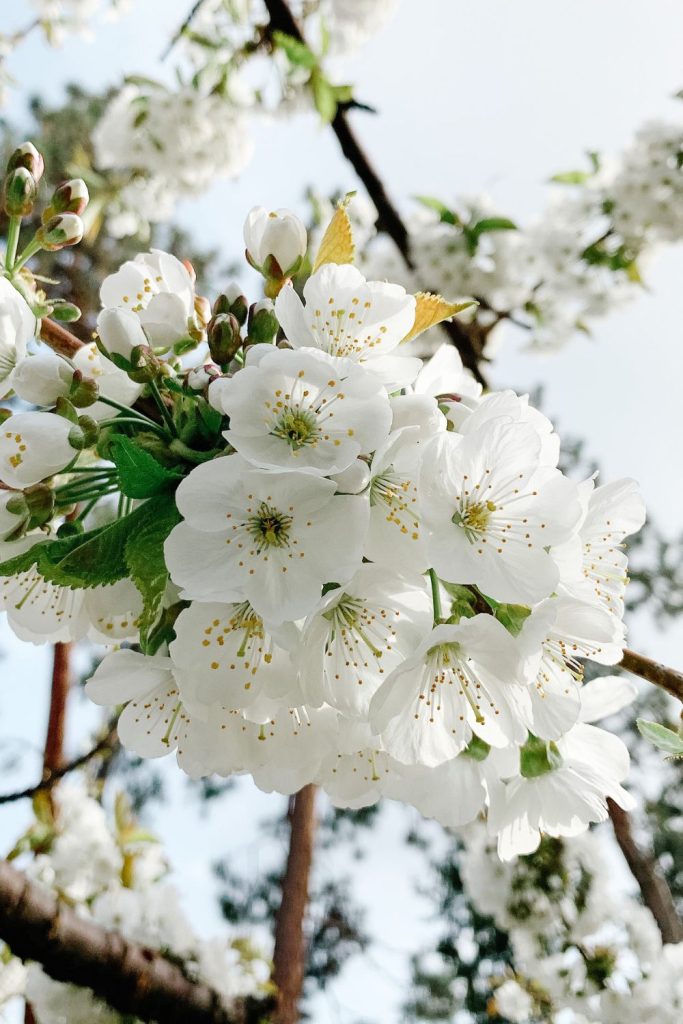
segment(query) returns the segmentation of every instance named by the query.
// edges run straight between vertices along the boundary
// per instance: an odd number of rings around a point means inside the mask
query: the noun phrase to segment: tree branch
[[[63,749],[67,699],[70,682],[70,643],[56,643],[53,650],[53,664],[48,724],[44,748],[43,773],[48,777],[61,769],[64,763]]]
[[[40,330],[40,337],[53,351],[68,358],[72,358],[75,354],[85,343],[55,321],[47,318],[40,320],[41,325]]]
[[[353,167],[378,211],[377,228],[392,238],[409,269],[416,269],[410,250],[408,230],[398,210],[389,196],[382,181],[369,160],[350,124],[344,106],[339,106],[331,125],[343,154]],[[487,384],[478,364],[482,357],[480,331],[470,332],[465,324],[456,320],[449,320],[441,325],[460,354],[464,364],[481,384]],[[292,13],[286,0],[264,0],[270,19],[268,33],[272,41],[272,33],[276,31],[282,32],[305,43],[302,32]]]
[[[648,852],[641,850],[633,835],[629,815],[612,800],[608,799],[609,812],[617,842],[632,873],[638,884],[644,904],[650,909],[660,931],[664,943],[683,943],[683,924],[679,916],[670,890],[665,878],[660,872],[653,856]]]
[[[79,917],[73,910],[60,902],[54,893],[30,881],[19,871],[4,861],[0,861],[0,935],[16,957],[40,963],[52,979],[91,989],[95,995],[120,1013],[131,1015],[144,1021],[161,1021],[165,1024],[244,1024],[250,1018],[247,1003],[230,1012],[225,1009],[218,994],[206,985],[189,980],[178,964],[167,959],[159,952],[127,940],[117,933],[103,928],[90,920]]]
[[[196,1],[160,56],[160,61],[164,61],[170,54],[180,40],[203,5],[207,0],[196,0]]]
[[[60,768],[45,774],[39,783],[19,791],[4,794],[0,794],[0,805],[15,802],[21,799],[30,799],[40,792],[51,789],[58,781],[77,769],[82,767],[102,754],[111,753],[118,742],[115,724],[108,728],[107,733],[102,739],[89,750],[70,762],[63,764]]]
[[[620,666],[628,671],[661,688],[683,703],[683,674],[643,655],[627,649],[624,653]]]
[[[282,885],[282,897],[276,920],[274,955],[273,980],[277,988],[277,1005],[273,1024],[297,1024],[300,1018],[299,1007],[305,974],[306,954],[306,943],[304,933],[304,922],[307,903],[316,825],[315,810],[316,787],[310,783],[291,799],[288,816],[290,824],[290,842],[286,867]]]

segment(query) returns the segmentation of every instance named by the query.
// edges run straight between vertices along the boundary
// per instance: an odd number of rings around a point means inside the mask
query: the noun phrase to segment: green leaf
[[[414,198],[422,205],[438,214],[441,222],[457,226],[461,226],[461,219],[454,211],[449,208],[440,200],[434,197],[422,195],[416,195]]]
[[[335,117],[337,110],[337,100],[334,87],[331,84],[316,68],[312,73],[310,82],[315,106],[322,119],[325,123],[330,123]]]
[[[499,604],[494,612],[496,618],[514,637],[518,636],[521,631],[525,621],[531,613],[531,608],[522,605],[512,604]]]
[[[170,489],[183,475],[180,471],[165,467],[149,452],[141,448],[126,436],[117,435],[110,440],[109,453],[118,470],[120,488],[123,494],[131,498],[140,499],[152,497]]]
[[[283,32],[275,30],[272,35],[274,41],[277,46],[283,50],[289,61],[292,65],[306,68],[312,70],[317,66],[318,61],[316,56],[305,43]]]
[[[650,722],[642,719],[637,719],[636,724],[643,738],[650,742],[659,749],[676,758],[683,757],[683,736],[666,727],[654,722]]]
[[[584,184],[591,176],[590,172],[576,170],[574,171],[562,172],[554,175],[550,178],[550,182],[571,185]]]
[[[129,535],[125,550],[125,559],[129,573],[143,599],[143,611],[140,620],[140,646],[144,653],[152,653],[150,636],[158,618],[169,577],[164,557],[164,542],[181,517],[172,499],[156,497],[146,504],[154,506],[154,515],[147,518],[146,522]]]
[[[129,575],[125,554],[127,541],[138,533],[150,519],[154,520],[160,505],[174,504],[172,498],[154,498],[122,517],[102,527],[77,536],[40,545],[42,549],[37,566],[40,573],[50,582],[77,589],[113,584]]]
[[[483,218],[470,227],[470,231],[478,237],[485,233],[498,231],[517,230],[517,225],[510,219],[503,217],[491,217],[489,218]]]

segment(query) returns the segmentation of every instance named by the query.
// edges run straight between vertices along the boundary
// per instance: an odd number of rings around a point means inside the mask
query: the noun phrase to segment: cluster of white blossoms
[[[599,318],[636,296],[642,284],[640,272],[658,244],[675,242],[683,238],[682,196],[683,192],[683,125],[679,122],[646,124],[619,157],[602,165],[595,155],[593,170],[559,175],[552,200],[541,215],[524,228],[503,216],[488,196],[460,197],[452,209],[436,200],[426,199],[428,207],[410,222],[411,250],[416,268],[409,272],[392,242],[383,235],[370,240],[359,263],[366,273],[378,276],[390,275],[410,287],[430,287],[446,294],[475,296],[481,304],[470,313],[485,330],[513,319],[525,326],[531,345],[544,348],[560,347]]]
[[[218,179],[239,177],[251,160],[254,150],[252,123],[265,118],[290,116],[295,110],[315,111],[330,121],[337,103],[350,97],[349,86],[330,83],[320,65],[324,58],[342,56],[358,48],[385,25],[396,7],[397,0],[318,0],[290,5],[315,50],[281,34],[265,45],[270,16],[262,0],[238,0],[234,3],[213,0],[199,6],[181,40],[180,54],[190,62],[189,83],[170,88],[144,78],[127,83],[111,100],[93,134],[95,166],[110,175],[118,193],[107,214],[109,230],[119,236],[147,233],[150,223],[169,221],[179,198],[200,194]]]
[[[626,1020],[646,1024],[677,1024],[683,1013],[683,944],[664,944],[651,912],[615,882],[609,839],[599,830],[565,841],[546,840],[536,856],[518,860],[513,864],[501,864],[483,828],[474,826],[467,836],[462,871],[463,881],[468,895],[478,912],[492,917],[499,929],[507,932],[513,952],[513,973],[495,979],[496,989],[490,1011],[494,1020],[501,1017],[513,1024],[623,1024]]]
[[[177,751],[178,765],[191,776],[249,773],[260,788],[289,794],[314,781],[340,806],[361,807],[385,796],[403,800],[452,827],[486,814],[504,859],[535,849],[542,833],[571,836],[605,817],[608,796],[626,808],[633,802],[621,785],[628,772],[628,752],[619,739],[592,724],[632,693],[616,676],[582,687],[583,660],[617,665],[624,649],[625,537],[643,525],[644,507],[634,481],[573,483],[558,469],[559,440],[547,418],[511,391],[482,394],[452,347],[442,346],[427,363],[407,353],[402,344],[461,309],[437,296],[366,278],[353,266],[350,222],[342,204],[330,223],[301,297],[289,279],[306,255],[306,231],[288,211],[252,210],[244,229],[248,259],[264,275],[270,299],[249,306],[237,287],[218,297],[210,321],[187,267],[163,252],[140,255],[103,283],[97,342],[83,348],[34,400],[43,409],[9,414],[0,428],[0,480],[5,490],[0,599],[17,634],[36,643],[92,636],[116,644],[91,677],[86,692],[99,705],[125,705],[118,727],[122,744],[145,758]]]
[[[55,893],[84,918],[123,935],[126,939],[163,952],[182,965],[188,977],[214,988],[226,1010],[231,1010],[240,998],[262,995],[271,971],[265,958],[243,938],[199,938],[187,917],[178,891],[168,879],[169,869],[160,846],[133,819],[122,796],[117,799],[113,828],[102,805],[87,794],[85,787],[73,782],[61,786],[54,796],[52,810],[43,809],[38,820],[17,844],[16,855],[35,848],[39,851],[22,865],[31,879]],[[133,1024],[134,1018],[122,1015],[96,998],[90,990],[52,980],[38,963],[24,964],[5,947],[0,947],[0,1009],[15,996],[23,996],[31,1007],[37,1024]]]

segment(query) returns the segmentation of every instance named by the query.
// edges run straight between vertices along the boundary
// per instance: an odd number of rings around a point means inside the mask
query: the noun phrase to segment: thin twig
[[[671,892],[652,855],[639,847],[633,835],[629,815],[609,798],[608,805],[616,839],[630,870],[638,884],[644,904],[650,909],[659,929],[664,943],[683,943],[683,924],[677,912]]]
[[[351,164],[373,202],[378,212],[377,228],[392,238],[409,269],[414,270],[415,266],[410,250],[408,230],[396,206],[390,198],[382,181],[373,166],[349,123],[346,111],[343,106],[338,107],[331,125],[344,155]],[[481,384],[487,383],[479,365],[482,359],[481,345],[475,343],[479,338],[478,332],[470,332],[465,324],[456,319],[444,322],[442,326],[459,352],[464,364]],[[302,32],[292,13],[286,0],[264,0],[270,19],[268,30],[270,37],[277,30],[306,43]]]
[[[620,664],[626,670],[663,689],[683,703],[683,673],[668,667],[636,652],[626,649]]]
[[[100,755],[113,752],[118,742],[115,726],[111,726],[104,737],[88,751],[73,760],[63,764],[60,768],[55,770],[44,776],[40,782],[23,790],[0,795],[0,805],[15,802],[21,799],[30,799],[40,792],[50,790],[56,783],[67,775],[89,763]]]
[[[277,988],[277,1008],[273,1018],[274,1024],[297,1024],[300,1018],[299,1005],[305,976],[306,954],[306,943],[304,928],[316,826],[315,808],[316,788],[310,783],[292,798],[289,809],[290,839],[287,862],[282,884],[282,897],[276,920],[275,939],[273,962],[273,980]]]
[[[161,54],[160,59],[163,62],[170,54],[180,40],[203,5],[207,0],[196,0],[192,7],[183,21],[172,37],[167,46]]]

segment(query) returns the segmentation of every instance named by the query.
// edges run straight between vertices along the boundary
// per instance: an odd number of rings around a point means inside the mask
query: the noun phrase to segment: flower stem
[[[430,578],[432,595],[432,599],[434,615],[434,624],[437,625],[443,620],[443,616],[439,586],[439,580],[433,568],[430,568],[428,572]]]
[[[26,262],[42,248],[40,242],[33,238],[26,246],[22,252],[13,264],[12,269],[12,273],[15,274],[23,267]]]
[[[19,215],[14,215],[9,218],[7,233],[7,243],[5,259],[5,269],[8,273],[12,272],[16,256],[22,219]]]
[[[165,403],[155,380],[150,380],[149,385],[150,393],[158,408],[166,426],[172,436],[177,436],[177,431],[172,417]]]

